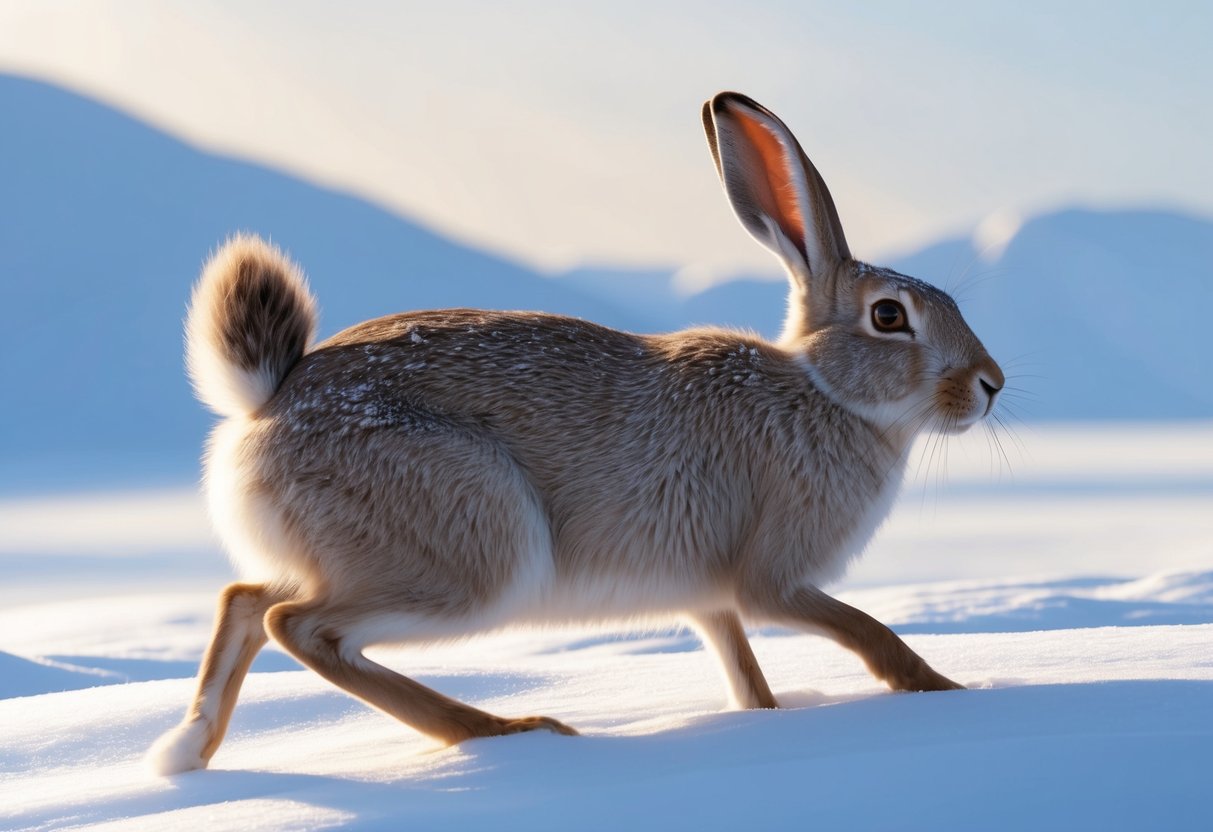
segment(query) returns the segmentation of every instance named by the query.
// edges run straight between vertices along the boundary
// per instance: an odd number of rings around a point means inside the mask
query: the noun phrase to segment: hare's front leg
[[[708,613],[697,613],[690,616],[691,623],[704,642],[716,655],[729,684],[734,704],[742,709],[771,709],[779,707],[753,654],[738,614],[730,610]]]
[[[541,729],[567,735],[577,735],[575,730],[554,719],[546,717],[504,718],[493,715],[452,699],[367,659],[362,653],[363,645],[350,636],[369,616],[364,606],[332,604],[320,599],[307,602],[286,602],[271,608],[266,616],[266,626],[272,636],[297,659],[332,683],[423,733],[452,745],[470,738],[503,735]]]
[[[823,634],[860,656],[872,674],[895,690],[916,691],[933,691],[963,689],[960,685],[939,674],[887,627],[867,614],[831,597],[810,585],[786,594],[761,594],[749,599],[745,611],[781,624]]]
[[[223,739],[243,681],[255,657],[267,640],[262,621],[265,612],[273,604],[282,600],[281,596],[263,585],[235,583],[226,587],[221,594],[214,633],[200,667],[197,693],[182,723],[162,736],[148,754],[149,763],[161,774],[173,774],[205,767]]]

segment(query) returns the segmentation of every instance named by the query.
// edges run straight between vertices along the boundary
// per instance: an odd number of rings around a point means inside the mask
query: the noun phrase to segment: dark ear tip
[[[714,113],[719,114],[731,106],[741,105],[765,114],[766,109],[751,98],[743,94],[732,91],[723,91],[716,94],[709,102]]]

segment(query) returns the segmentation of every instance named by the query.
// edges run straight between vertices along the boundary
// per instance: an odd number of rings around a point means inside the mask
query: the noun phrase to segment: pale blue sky
[[[0,6],[0,68],[55,80],[117,104],[201,145],[265,161],[320,182],[353,190],[470,242],[551,270],[586,262],[684,267],[693,275],[774,267],[734,224],[719,192],[698,123],[698,104],[721,87],[746,91],[785,117],[831,185],[856,255],[876,259],[946,234],[966,233],[994,212],[1022,215],[1065,205],[1169,207],[1213,216],[1213,57],[1213,3],[971,3],[691,2],[356,4],[211,0],[177,4],[139,0],[53,3],[11,0]]]

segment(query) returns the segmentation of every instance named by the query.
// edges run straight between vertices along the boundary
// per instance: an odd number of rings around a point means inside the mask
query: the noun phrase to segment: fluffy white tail
[[[207,262],[193,293],[186,325],[186,358],[188,371],[198,398],[217,413],[227,416],[250,415],[271,398],[290,369],[308,349],[317,328],[317,307],[300,269],[280,249],[253,235],[238,235],[229,239]]]

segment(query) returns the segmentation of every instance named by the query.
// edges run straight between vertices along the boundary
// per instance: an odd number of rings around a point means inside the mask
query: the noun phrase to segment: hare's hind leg
[[[938,673],[887,627],[867,614],[831,597],[812,586],[805,586],[788,594],[777,596],[763,594],[750,600],[749,611],[754,614],[787,625],[826,635],[844,647],[858,654],[874,676],[884,681],[894,690],[917,691],[955,690],[963,687]]]
[[[734,705],[744,709],[777,708],[778,704],[769,687],[748,642],[740,619],[736,613],[730,610],[707,613],[697,613],[690,616],[692,625],[705,643],[716,655],[729,684]]]
[[[334,684],[421,732],[452,745],[469,738],[502,735],[540,729],[575,736],[575,730],[551,718],[535,717],[512,719],[498,717],[447,697],[366,658],[361,651],[365,647],[349,635],[369,616],[365,607],[325,603],[322,599],[306,602],[285,602],[270,609],[266,617],[266,626],[274,638],[303,663]]]
[[[149,751],[148,760],[159,774],[173,774],[205,767],[223,739],[243,681],[255,657],[267,640],[262,620],[267,609],[282,599],[282,595],[264,585],[233,583],[221,592],[214,634],[200,667],[198,687],[195,697],[182,723],[162,736]]]

